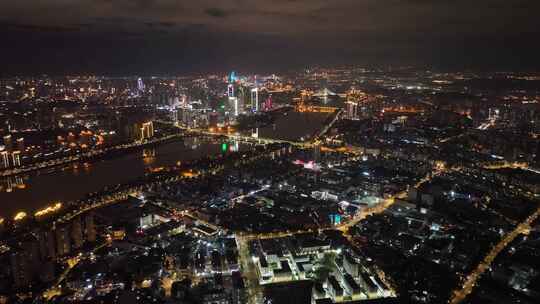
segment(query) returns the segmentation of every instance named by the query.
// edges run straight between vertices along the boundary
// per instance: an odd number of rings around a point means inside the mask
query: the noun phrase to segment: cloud
[[[211,17],[222,18],[226,17],[228,15],[226,11],[222,9],[214,7],[210,8],[205,9],[205,13]]]

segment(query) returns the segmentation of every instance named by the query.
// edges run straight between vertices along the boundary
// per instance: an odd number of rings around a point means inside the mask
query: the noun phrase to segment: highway
[[[249,253],[249,248],[248,241],[252,238],[246,237],[240,234],[236,234],[236,242],[239,249],[239,259],[241,266],[242,273],[246,281],[246,285],[248,300],[248,304],[257,304],[262,303],[263,295],[263,289],[259,283],[259,278],[256,267]]]
[[[478,280],[486,270],[488,270],[495,259],[513,240],[521,234],[526,234],[530,229],[532,224],[540,215],[540,206],[535,212],[528,217],[513,230],[505,236],[491,249],[485,257],[471,273],[466,278],[462,286],[454,291],[449,302],[451,304],[457,304],[462,302],[473,290]]]

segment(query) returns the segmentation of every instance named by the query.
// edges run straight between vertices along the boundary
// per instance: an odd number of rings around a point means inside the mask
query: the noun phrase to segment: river
[[[87,193],[99,191],[106,186],[129,182],[156,168],[171,166],[180,161],[185,161],[229,151],[250,149],[249,144],[230,142],[220,142],[204,140],[195,138],[182,141],[176,141],[162,144],[154,148],[135,151],[124,155],[87,164],[75,163],[64,166],[34,172],[27,174],[0,179],[0,217],[10,217],[19,211],[32,212],[58,201],[62,202],[80,199]],[[319,130],[328,114],[318,113],[306,113],[290,112],[278,118],[274,124],[258,129],[258,137],[265,138],[296,140],[308,136]]]

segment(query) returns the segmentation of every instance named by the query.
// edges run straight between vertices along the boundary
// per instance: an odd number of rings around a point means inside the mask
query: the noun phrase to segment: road
[[[462,286],[453,292],[452,296],[449,302],[451,304],[456,304],[462,302],[473,290],[478,280],[486,270],[488,270],[495,259],[513,240],[521,234],[526,234],[530,229],[531,225],[540,215],[540,206],[535,212],[528,217],[504,237],[493,247],[479,264],[467,277]]]
[[[239,258],[241,265],[242,274],[246,280],[246,287],[248,299],[248,304],[259,304],[263,302],[263,289],[259,283],[259,278],[256,267],[249,253],[249,248],[248,241],[252,238],[248,237],[244,237],[241,233],[236,235],[236,240],[239,251]]]

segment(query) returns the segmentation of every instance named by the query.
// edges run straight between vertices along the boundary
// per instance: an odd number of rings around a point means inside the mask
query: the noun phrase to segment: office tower
[[[230,98],[234,97],[234,86],[233,84],[229,84],[227,90],[227,96]]]
[[[258,88],[255,88],[251,89],[251,107],[252,111],[258,112],[259,110],[259,99]]]
[[[142,78],[138,78],[137,83],[137,87],[139,91],[140,92],[144,92],[145,88]]]
[[[13,150],[13,143],[12,136],[8,134],[9,135],[5,135],[3,138],[5,149],[8,152],[12,152]]]
[[[232,112],[235,117],[238,116],[240,111],[239,106],[239,101],[237,97],[229,97],[229,107],[232,111]]]

